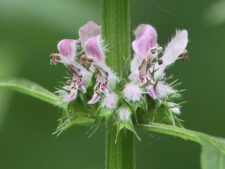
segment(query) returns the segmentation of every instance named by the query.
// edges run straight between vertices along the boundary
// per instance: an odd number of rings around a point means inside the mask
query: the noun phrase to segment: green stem
[[[108,169],[135,169],[135,152],[134,141],[134,137],[133,133],[127,130],[125,130],[121,131],[121,132],[117,138],[117,142],[115,144],[116,136],[116,128],[113,124],[109,123],[108,122],[106,129],[106,155],[105,168]]]
[[[130,39],[130,5],[129,0],[102,0],[102,21],[103,37],[107,46],[108,52],[106,53],[107,57],[106,60],[108,65],[120,76],[127,77],[128,71],[129,73],[130,53],[130,44],[131,46]]]
[[[130,4],[129,0],[102,0],[102,22],[103,38],[107,47],[106,60],[107,64],[117,73],[120,78],[127,77],[129,72],[130,54],[130,47],[131,43],[130,38]],[[135,169],[135,156],[134,139],[134,135],[129,131],[125,130],[121,132],[117,138],[117,142],[115,144],[116,136],[116,127],[113,122],[109,122],[106,126],[106,161],[105,163],[106,169]]]

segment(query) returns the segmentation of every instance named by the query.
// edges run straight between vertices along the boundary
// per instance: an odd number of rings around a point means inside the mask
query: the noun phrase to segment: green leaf
[[[117,139],[119,135],[119,134],[122,130],[126,129],[130,131],[136,136],[139,141],[141,141],[141,140],[135,130],[133,124],[131,120],[126,121],[128,122],[118,121],[117,124],[117,137],[115,141],[116,144],[117,140]]]
[[[97,111],[96,105],[91,105],[87,104],[86,97],[85,99],[84,95],[79,95],[76,99],[69,103],[67,110],[63,111],[61,117],[60,117],[58,126],[54,134],[59,135],[71,127],[75,125],[82,126],[87,126],[93,124],[94,124],[95,121],[94,118],[96,114],[96,109]]]
[[[17,91],[34,97],[44,101],[52,104],[59,107],[64,109],[66,108],[66,104],[63,104],[61,100],[58,96],[44,88],[35,83],[25,79],[19,79],[14,78],[10,79],[0,79],[0,87],[3,87],[12,89]]]
[[[183,128],[161,124],[154,123],[151,123],[147,124],[140,124],[135,127],[146,130],[169,135],[176,136],[182,138],[186,140],[190,140],[198,143],[201,144],[202,148],[201,157],[201,165],[202,169],[225,169],[225,139],[220,138],[208,135],[203,133],[190,130]]]

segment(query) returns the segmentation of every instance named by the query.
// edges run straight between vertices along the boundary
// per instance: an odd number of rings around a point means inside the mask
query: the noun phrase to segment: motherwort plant
[[[157,39],[158,37],[155,28],[149,24],[143,24],[138,26],[134,32],[134,38],[131,43],[130,28],[129,0],[102,0],[102,27],[91,20],[81,27],[78,32],[79,36],[75,39],[63,39],[57,43],[58,52],[50,54],[50,62],[55,65],[60,64],[64,64],[70,73],[64,85],[60,87],[54,94],[36,84],[26,80],[18,79],[0,79],[0,87],[8,87],[35,97],[52,104],[61,108],[62,112],[57,129],[55,134],[59,135],[67,129],[75,125],[82,125],[89,126],[90,136],[100,127],[104,126],[106,130],[106,152],[105,169],[135,169],[135,139],[140,140],[138,129],[148,131],[162,133],[179,137],[200,143],[202,147],[201,160],[201,167],[204,169],[225,169],[225,140],[183,128],[179,117],[183,103],[181,94],[183,90],[178,89],[179,83],[177,79],[167,73],[167,69],[177,61],[182,60],[188,60],[188,53],[186,49],[188,41],[188,34],[187,30],[176,30],[176,32],[167,45],[158,44]]]
[[[52,64],[62,63],[72,72],[72,76],[61,89],[57,91],[63,102],[68,103],[72,106],[80,99],[83,105],[90,108],[91,111],[83,112],[83,116],[90,117],[95,121],[94,125],[107,121],[112,121],[117,127],[117,134],[124,128],[136,134],[133,125],[148,122],[156,122],[181,126],[181,123],[177,116],[180,112],[181,103],[180,99],[182,90],[176,90],[177,80],[171,81],[172,78],[166,75],[166,69],[176,61],[187,57],[186,47],[188,42],[188,35],[186,30],[177,30],[176,34],[164,49],[157,42],[157,34],[155,28],[148,24],[142,24],[134,31],[135,39],[132,43],[134,54],[133,58],[130,64],[130,70],[124,70],[130,73],[127,77],[121,76],[119,72],[115,72],[107,65],[105,51],[107,51],[107,45],[102,37],[102,31],[100,26],[93,22],[89,21],[79,29],[79,39],[62,39],[57,45],[59,53],[54,53],[49,56]],[[71,113],[65,112],[68,115],[64,115],[60,121],[60,125],[57,132],[62,132],[67,125],[70,124],[71,118],[79,115],[72,111]],[[122,56],[114,56],[117,57],[124,57]]]

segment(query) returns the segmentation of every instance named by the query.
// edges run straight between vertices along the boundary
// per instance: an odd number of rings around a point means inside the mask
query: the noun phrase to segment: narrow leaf
[[[14,79],[0,79],[0,87],[3,87],[12,89],[17,91],[34,97],[49,103],[64,109],[66,108],[66,105],[62,103],[60,98],[56,95],[44,88],[35,83],[25,79],[18,79],[12,78]]]
[[[201,165],[202,169],[225,169],[225,139],[220,138],[212,136],[202,133],[182,128],[161,124],[154,123],[150,123],[148,124],[144,124],[138,125],[135,127],[142,129],[159,133],[175,136],[182,138],[186,140],[190,140],[198,143],[201,144],[202,148],[201,157]]]

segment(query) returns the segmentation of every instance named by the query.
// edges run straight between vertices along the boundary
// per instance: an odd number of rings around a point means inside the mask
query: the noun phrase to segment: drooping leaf
[[[198,143],[201,144],[202,148],[201,157],[201,165],[202,169],[225,169],[225,139],[220,138],[208,135],[203,133],[190,130],[183,128],[161,124],[154,123],[151,123],[147,124],[142,124],[137,125],[138,128],[159,133],[175,136],[182,138],[186,140],[190,140]]]
[[[62,103],[61,99],[58,96],[44,88],[37,84],[28,80],[24,79],[19,79],[13,78],[11,79],[0,79],[0,87],[3,87],[12,89],[17,91],[34,97],[44,101],[52,104],[61,108],[65,109],[66,107],[66,105]]]

